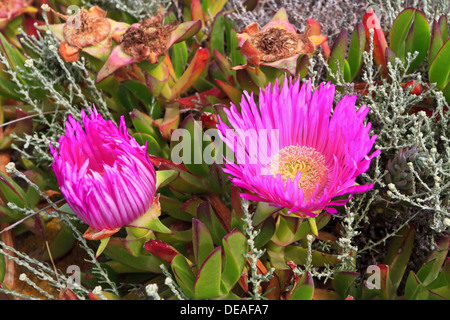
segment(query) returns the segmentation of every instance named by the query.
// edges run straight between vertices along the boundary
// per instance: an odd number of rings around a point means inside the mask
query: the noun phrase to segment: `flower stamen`
[[[303,190],[305,199],[309,199],[316,190],[317,183],[322,187],[325,185],[327,180],[328,169],[325,163],[325,157],[317,150],[311,147],[295,145],[291,145],[280,150],[271,160],[269,170],[273,177],[280,175],[286,184],[289,177],[293,182],[300,171],[302,173],[298,183],[299,187]]]

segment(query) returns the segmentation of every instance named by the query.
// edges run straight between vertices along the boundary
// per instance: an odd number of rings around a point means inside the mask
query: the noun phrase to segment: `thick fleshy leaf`
[[[450,81],[450,38],[442,47],[437,54],[429,70],[429,78],[431,83],[436,83],[438,88],[442,90],[447,86]]]
[[[193,299],[195,296],[194,286],[196,281],[195,276],[191,270],[190,265],[184,256],[179,254],[172,259],[171,266],[173,272],[178,285],[179,285],[185,295],[189,298]]]
[[[163,157],[164,155],[158,143],[152,136],[145,133],[143,133],[137,132],[139,133],[134,133],[132,136],[139,144],[143,146],[143,145],[147,144],[147,152],[152,155],[158,156],[159,157]]]
[[[253,222],[254,226],[256,226],[260,224],[273,214],[277,212],[283,208],[272,206],[269,203],[265,202],[258,202],[257,207],[253,216]]]
[[[354,296],[355,295],[354,290],[356,288],[357,284],[357,280],[359,276],[359,272],[342,271],[337,273],[336,273],[333,278],[332,283],[334,289],[343,299],[350,295]]]
[[[106,255],[114,261],[128,268],[135,271],[146,272],[161,273],[160,265],[163,261],[154,255],[140,255],[137,257],[133,256],[127,249],[125,245],[125,238],[112,237],[109,241],[107,246],[104,251],[105,256]]]
[[[221,222],[216,215],[209,202],[205,201],[198,205],[197,212],[197,218],[204,223],[210,232],[213,240],[214,244],[219,245],[222,243],[222,240],[227,233],[226,229],[224,227]]]
[[[178,42],[184,41],[189,39],[199,32],[202,26],[202,22],[200,20],[196,20],[194,21],[190,21],[179,24],[176,29],[171,32],[169,40],[167,46],[167,48],[169,48],[174,44]]]
[[[419,279],[418,279],[416,274],[412,271],[411,270],[406,281],[405,288],[405,300],[415,300],[418,294],[423,288]]]
[[[224,31],[225,27],[224,22],[225,24],[225,18],[223,14],[220,14],[216,16],[212,25],[209,47],[212,53],[216,50],[220,52],[223,56],[225,53],[225,38]]]
[[[428,59],[428,63],[431,68],[432,63],[434,60],[437,54],[443,45],[444,43],[443,37],[440,26],[436,20],[434,20],[432,25],[431,38],[429,52]]]
[[[177,80],[175,84],[172,88],[172,99],[174,99],[183,93],[201,76],[208,64],[210,58],[209,49],[199,48],[196,52],[193,58],[188,67],[181,77]]]
[[[407,226],[400,231],[397,236],[391,243],[388,251],[386,255],[384,263],[389,266],[389,275],[392,285],[392,287],[396,290],[400,284],[407,266],[413,247],[415,231],[414,228]]]
[[[437,247],[430,255],[427,259],[427,261],[423,267],[417,272],[417,277],[425,287],[435,280],[436,280],[443,265],[447,257],[447,253],[450,247],[450,238],[446,237],[443,237],[437,241]]]
[[[365,36],[364,25],[361,23],[357,23],[355,26],[350,43],[348,53],[347,59],[350,69],[350,83],[355,78],[360,71],[362,67],[363,59],[363,53],[365,49],[365,45],[366,41]]]
[[[411,63],[408,70],[409,71],[416,69],[425,58],[428,52],[430,44],[430,27],[428,21],[423,12],[416,9],[414,16],[414,21],[413,21],[407,36],[405,40],[405,54],[410,53],[418,52],[417,56]]]
[[[11,202],[22,208],[27,204],[26,199],[26,195],[24,191],[15,181],[2,171],[0,171],[0,198],[5,204]]]
[[[438,22],[442,33],[443,41],[445,42],[447,41],[449,36],[448,34],[449,30],[447,16],[444,14],[442,14],[439,19]]]
[[[244,254],[247,253],[247,240],[245,236],[239,231],[235,230],[230,233],[224,237],[222,243],[225,255],[225,261],[222,276],[223,285],[227,288],[227,292],[231,290],[239,279],[240,277],[246,261]]]
[[[194,252],[195,262],[197,266],[201,266],[210,253],[214,250],[214,246],[212,238],[210,233],[208,229],[200,220],[196,219],[192,219],[192,243]]]
[[[171,263],[174,257],[178,255],[179,253],[175,248],[168,244],[159,240],[155,239],[150,239],[144,244],[144,248],[149,252],[155,255],[162,260],[168,263]]]
[[[217,297],[221,295],[221,278],[222,256],[222,247],[217,247],[210,253],[201,266],[198,272],[197,277],[195,281],[195,299],[204,299],[213,298]]]
[[[345,56],[347,48],[347,29],[343,29],[338,35],[335,40],[331,49],[331,53],[328,62],[332,75],[329,72],[328,79],[336,83],[339,78],[344,75],[345,65]]]
[[[97,74],[96,83],[100,82],[113,73],[122,67],[129,65],[138,61],[132,57],[125,53],[120,45],[116,45],[103,66]]]
[[[403,62],[406,57],[406,52],[405,41],[411,28],[413,22],[415,17],[416,9],[414,8],[407,8],[398,15],[393,24],[390,33],[390,47]]]
[[[239,106],[242,96],[242,91],[238,89],[234,86],[230,84],[219,79],[215,79],[215,80],[217,84],[220,88],[228,97],[235,106]]]
[[[145,133],[151,136],[161,145],[165,144],[165,141],[162,136],[158,129],[158,126],[155,124],[153,119],[148,115],[136,109],[135,109],[130,113],[130,117],[132,121],[133,125],[137,132]]]
[[[366,37],[366,41],[370,44],[371,39],[370,35],[369,30],[374,29],[373,44],[374,47],[373,52],[373,57],[375,62],[378,67],[382,65],[382,71],[386,76],[386,67],[384,54],[387,46],[387,42],[379,21],[375,13],[371,8],[363,15],[363,22],[365,30]]]
[[[314,283],[311,275],[310,272],[306,271],[294,288],[291,295],[291,300],[312,300],[314,293]]]

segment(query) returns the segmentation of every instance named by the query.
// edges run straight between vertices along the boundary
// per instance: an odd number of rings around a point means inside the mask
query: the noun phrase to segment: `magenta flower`
[[[88,117],[85,112],[81,111],[83,127],[69,115],[65,132],[59,139],[59,150],[50,146],[54,161],[52,166],[62,193],[71,209],[86,223],[91,227],[99,231],[119,228],[127,225],[146,213],[154,202],[156,187],[156,175],[154,167],[149,158],[146,151],[146,146],[141,146],[129,135],[123,116],[120,122],[119,129],[112,121],[105,121],[99,113],[94,109]]]
[[[249,191],[241,195],[246,199],[268,202],[277,207],[287,208],[288,212],[302,218],[317,216],[323,209],[329,213],[336,213],[334,206],[344,205],[349,199],[335,199],[336,197],[353,193],[361,193],[373,188],[373,184],[365,185],[357,185],[354,180],[369,168],[371,159],[380,154],[378,149],[369,156],[377,135],[369,136],[371,125],[364,126],[364,120],[369,110],[365,105],[357,111],[355,107],[356,96],[345,96],[335,107],[332,115],[335,87],[331,83],[323,84],[313,92],[311,82],[304,84],[300,87],[299,79],[294,83],[286,79],[280,92],[278,80],[271,91],[270,85],[264,90],[260,90],[258,107],[253,96],[245,92],[240,104],[241,113],[233,104],[229,110],[225,110],[231,129],[220,118],[218,127],[220,135],[225,143],[235,153],[235,160],[225,159],[225,171],[235,185]]]

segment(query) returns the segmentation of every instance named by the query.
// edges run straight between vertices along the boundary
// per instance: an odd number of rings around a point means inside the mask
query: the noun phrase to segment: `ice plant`
[[[20,15],[27,12],[32,13],[37,12],[37,9],[31,6],[31,0],[2,0],[0,3],[0,30],[3,30],[8,24],[11,20]]]
[[[60,136],[58,148],[50,147],[54,160],[52,166],[62,193],[72,210],[88,225],[98,231],[107,230],[114,230],[128,225],[145,214],[151,207],[155,199],[156,183],[156,175],[154,167],[148,157],[145,146],[141,146],[128,133],[123,115],[118,128],[112,121],[105,121],[99,113],[94,108],[89,117],[85,112],[81,111],[83,126],[70,115],[66,124],[65,135]]]
[[[368,156],[377,136],[369,136],[371,125],[364,126],[364,120],[369,110],[365,105],[357,111],[355,107],[356,96],[346,96],[337,104],[332,113],[335,88],[332,83],[322,84],[313,93],[311,81],[300,86],[300,81],[285,80],[281,91],[277,81],[271,90],[270,84],[265,90],[261,89],[257,105],[253,96],[245,92],[240,104],[241,114],[232,103],[230,110],[224,110],[232,129],[220,118],[218,127],[220,135],[227,146],[234,151],[236,162],[226,157],[224,171],[229,174],[232,181],[235,185],[248,191],[242,194],[245,199],[268,202],[277,207],[287,208],[287,212],[301,218],[317,216],[323,209],[329,213],[336,213],[334,206],[344,205],[348,200],[335,198],[347,194],[364,192],[372,188],[373,184],[359,185],[354,180],[369,168],[371,159],[379,154],[379,149]]]
[[[73,15],[65,15],[55,12],[53,12],[67,22],[51,25],[50,28],[55,34],[56,38],[60,41],[59,53],[66,62],[73,62],[78,60],[81,52],[82,51],[103,61],[108,57],[112,47],[112,40],[120,36],[127,28],[128,24],[121,22],[117,22],[106,17],[106,12],[98,6],[93,6],[89,10],[82,8]],[[44,30],[45,26],[40,26],[39,29]]]
[[[288,20],[286,11],[283,7],[275,15],[270,22],[260,29],[258,23],[253,23],[247,26],[241,33],[237,34],[238,42],[241,54],[246,58],[247,66],[252,65],[257,66],[264,65],[287,70],[294,74],[298,57],[303,54],[310,54],[314,52],[317,47],[327,40],[327,36],[312,34],[300,34],[292,24]]]
[[[167,52],[173,44],[187,39],[198,32],[201,27],[201,21],[197,20],[176,24],[163,24],[164,15],[159,14],[145,20],[142,22],[133,24],[127,28],[121,36],[117,39],[120,44],[113,49],[106,62],[98,73],[96,82],[99,82],[120,68],[135,63],[146,61],[152,64],[157,64],[159,57],[165,56]]]

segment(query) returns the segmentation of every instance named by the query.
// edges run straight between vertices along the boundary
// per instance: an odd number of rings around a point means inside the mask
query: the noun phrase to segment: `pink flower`
[[[85,112],[81,111],[83,127],[69,115],[66,125],[65,135],[60,136],[58,149],[50,146],[54,161],[52,166],[62,193],[71,209],[86,223],[95,230],[115,229],[129,224],[147,212],[154,201],[155,196],[156,172],[146,152],[146,146],[141,146],[129,135],[123,116],[118,127],[110,121],[105,121],[99,113],[94,109],[88,117]]]
[[[364,192],[371,189],[373,185],[357,185],[355,181],[358,176],[368,170],[371,159],[380,154],[378,149],[369,156],[377,135],[369,136],[371,125],[364,126],[364,120],[369,110],[365,105],[357,111],[355,107],[356,96],[346,96],[337,104],[332,113],[335,88],[331,83],[323,84],[313,92],[311,82],[304,84],[300,87],[300,81],[285,80],[281,91],[277,80],[272,91],[270,85],[264,90],[260,90],[258,107],[253,96],[245,92],[240,104],[241,113],[233,104],[229,110],[225,110],[231,129],[224,123],[225,119],[220,119],[218,127],[220,135],[227,146],[234,151],[236,161],[225,160],[225,170],[235,185],[249,191],[241,195],[246,199],[268,202],[277,207],[288,208],[288,212],[303,218],[316,216],[323,210],[333,214],[338,211],[331,206],[344,205],[350,198],[337,200],[334,198],[347,194]]]

